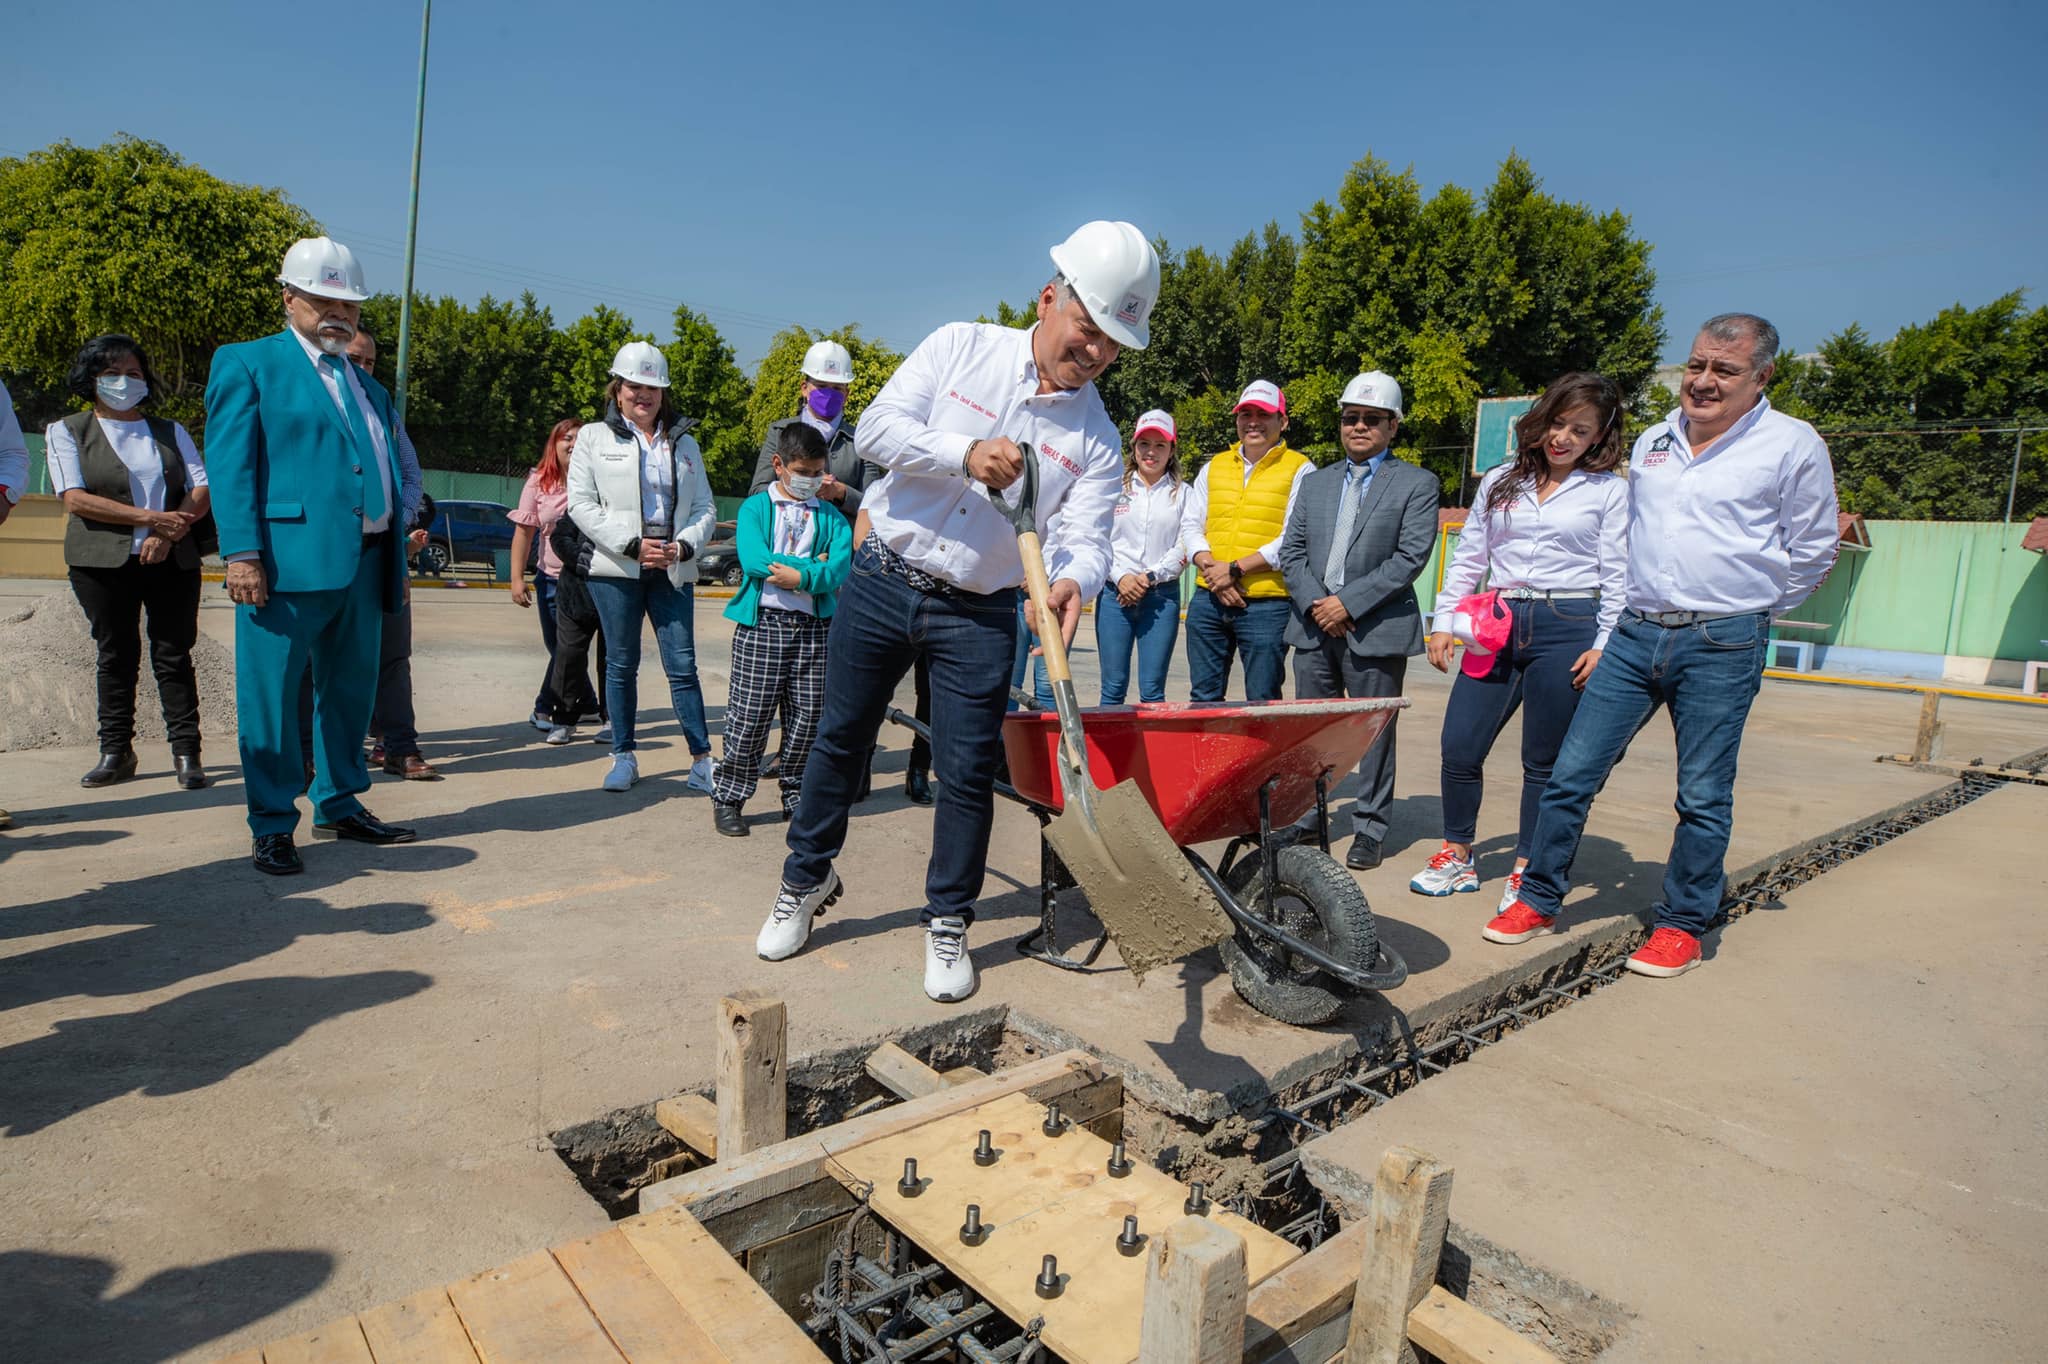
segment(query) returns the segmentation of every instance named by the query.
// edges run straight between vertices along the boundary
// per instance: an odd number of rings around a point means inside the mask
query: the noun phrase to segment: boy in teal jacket
[[[736,623],[732,645],[730,695],[723,719],[724,756],[714,776],[713,825],[721,836],[744,837],[750,832],[741,810],[755,790],[769,722],[780,707],[784,718],[779,762],[782,809],[786,820],[798,801],[804,766],[816,734],[824,694],[827,624],[851,562],[851,528],[843,514],[817,498],[829,454],[822,436],[807,424],[794,422],[783,429],[772,461],[777,481],[745,500],[737,516],[735,546],[745,580],[724,614]]]

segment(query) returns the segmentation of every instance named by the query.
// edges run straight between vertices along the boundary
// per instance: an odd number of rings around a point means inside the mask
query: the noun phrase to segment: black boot
[[[935,803],[928,772],[923,768],[913,766],[906,771],[905,792],[908,801],[921,806],[930,806]]]
[[[178,785],[185,790],[203,790],[210,782],[210,778],[204,770],[198,755],[194,754],[190,755],[174,755],[175,778]]]
[[[80,779],[80,786],[90,789],[108,786],[133,778],[139,763],[136,755],[131,747],[119,752],[102,752],[98,764]]]

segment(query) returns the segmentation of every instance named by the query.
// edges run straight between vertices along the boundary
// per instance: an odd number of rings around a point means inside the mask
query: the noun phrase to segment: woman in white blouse
[[[1628,483],[1617,470],[1628,455],[1618,385],[1598,374],[1573,372],[1555,381],[1515,427],[1516,455],[1482,479],[1436,602],[1434,630],[1425,645],[1431,665],[1448,672],[1455,645],[1449,628],[1457,603],[1487,582],[1513,614],[1512,634],[1481,675],[1462,669],[1452,688],[1442,731],[1443,845],[1410,883],[1417,893],[1438,896],[1479,890],[1472,848],[1482,794],[1484,762],[1496,737],[1518,708],[1522,710],[1522,797],[1514,866],[1500,903],[1514,901],[1529,854],[1537,807],[1582,691],[1622,610],[1627,552]]]
[[[52,485],[70,513],[63,546],[68,576],[97,644],[97,693],[100,758],[80,783],[92,789],[127,780],[135,774],[134,717],[143,618],[178,785],[197,790],[208,784],[203,768],[195,673],[189,656],[196,640],[201,556],[213,548],[207,545],[209,494],[204,466],[188,432],[177,422],[138,414],[159,388],[140,344],[126,335],[108,334],[86,343],[66,376],[69,391],[92,406],[46,428],[46,454]]]
[[[1100,705],[1123,705],[1127,696],[1133,647],[1138,655],[1140,702],[1164,701],[1165,682],[1179,628],[1179,582],[1187,560],[1180,533],[1184,486],[1178,466],[1177,433],[1172,416],[1154,409],[1139,417],[1126,465],[1122,492],[1114,506],[1111,541],[1112,565],[1094,612],[1101,682]]]

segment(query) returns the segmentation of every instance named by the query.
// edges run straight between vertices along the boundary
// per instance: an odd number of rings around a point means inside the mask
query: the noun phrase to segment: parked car
[[[742,583],[744,575],[736,553],[735,522],[723,521],[717,523],[711,539],[698,554],[700,581],[717,582],[736,587]]]
[[[444,573],[453,565],[462,563],[494,565],[498,551],[510,551],[515,527],[508,518],[512,509],[497,502],[444,499],[437,501],[435,517],[428,527],[428,542],[418,553],[419,570],[432,576]]]

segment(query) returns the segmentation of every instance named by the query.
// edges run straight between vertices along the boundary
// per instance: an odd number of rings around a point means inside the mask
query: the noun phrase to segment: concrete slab
[[[2048,961],[2038,913],[2048,898],[2048,870],[2030,849],[2048,826],[2048,789],[2004,787],[1790,893],[1783,911],[1751,914],[1713,937],[1708,965],[1674,982],[1626,978],[1303,1149],[1310,1176],[1355,1207],[1387,1145],[1419,1145],[1456,1167],[1451,1219],[1463,1239],[1510,1253],[1529,1271],[1565,1280],[1637,1314],[1603,1359],[1871,1360],[2038,1357],[2048,1318],[2038,1287],[2048,1275],[2048,1082],[2039,1062],[2048,1009],[2036,984]]]
[[[546,1133],[709,1081],[715,997],[739,985],[781,990],[791,1001],[793,1053],[843,1046],[959,1016],[922,998],[917,914],[931,817],[899,794],[904,744],[892,738],[840,865],[852,891],[797,960],[770,966],[750,951],[780,868],[779,826],[761,822],[747,843],[715,839],[704,800],[682,786],[686,756],[651,662],[642,679],[644,783],[623,797],[595,789],[606,764],[596,746],[547,749],[523,722],[543,664],[534,618],[492,590],[417,593],[415,681],[427,753],[449,776],[437,785],[380,780],[370,800],[381,817],[418,824],[424,843],[388,851],[314,844],[305,877],[270,882],[251,873],[232,750],[209,753],[225,780],[204,794],[175,790],[164,751],[143,751],[144,778],[96,793],[75,786],[91,755],[73,749],[0,755],[0,798],[17,820],[0,842],[0,1196],[12,1213],[0,1256],[0,1314],[52,1357],[194,1358],[294,1330],[481,1269],[603,1222],[548,1148]],[[1075,977],[1017,957],[1010,946],[1035,918],[1036,826],[1022,809],[1000,811],[976,953],[986,983],[973,1008],[1013,1006],[1133,1067],[1133,1087],[1156,1101],[1211,1115],[1492,990],[1534,959],[1479,940],[1491,893],[1446,904],[1408,895],[1404,881],[1436,839],[1435,752],[1446,682],[1418,667],[1399,737],[1403,776],[1388,864],[1363,881],[1415,974],[1403,990],[1315,1031],[1274,1025],[1240,1003],[1210,956],[1131,987],[1123,972]],[[1760,705],[1742,780],[1733,866],[1940,787],[1942,779],[1868,761],[1911,740],[1914,698],[1770,684]],[[1563,953],[1628,930],[1654,890],[1671,820],[1668,732],[1654,725],[1613,781],[1590,832]],[[2039,718],[2014,707],[1960,703],[1943,715],[1999,755],[2040,747]],[[1513,728],[1498,746],[1483,871],[1504,873],[1516,769]],[[698,606],[699,656],[714,726],[725,691],[729,630],[709,601]],[[201,628],[231,643],[230,609],[210,587]],[[1085,628],[1077,668],[1090,691],[1094,660]],[[1,597],[52,586],[0,584]]]

